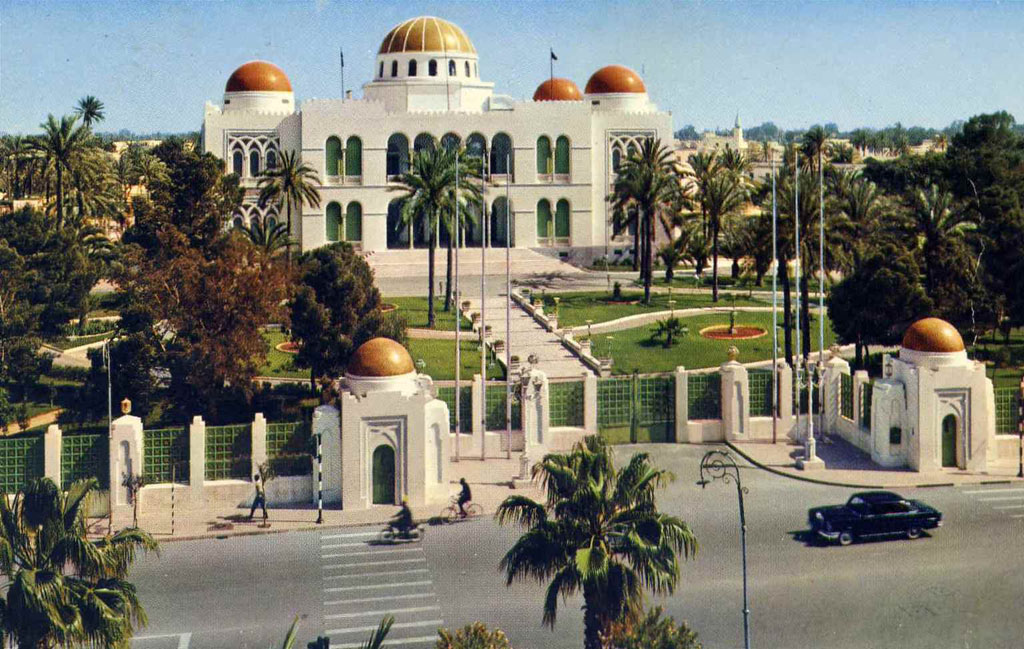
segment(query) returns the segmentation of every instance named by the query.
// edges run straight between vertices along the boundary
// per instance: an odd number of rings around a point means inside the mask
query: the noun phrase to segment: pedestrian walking
[[[260,474],[254,475],[253,481],[256,491],[248,519],[251,521],[255,512],[257,507],[262,507],[263,520],[264,524],[267,522],[268,516],[266,505],[266,500],[265,489]]]

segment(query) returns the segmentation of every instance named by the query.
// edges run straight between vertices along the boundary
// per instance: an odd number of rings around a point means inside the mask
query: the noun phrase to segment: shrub
[[[615,300],[622,301],[622,286],[620,281],[616,281],[613,286],[612,298]]]
[[[663,610],[660,606],[634,618],[613,624],[608,645],[612,649],[702,649],[697,633],[689,628],[685,622],[678,625],[671,616],[662,618]]]
[[[500,630],[496,629],[491,631],[482,623],[476,622],[459,629],[453,635],[449,630],[441,628],[438,632],[439,638],[435,645],[435,649],[510,649],[511,646],[506,635]]]

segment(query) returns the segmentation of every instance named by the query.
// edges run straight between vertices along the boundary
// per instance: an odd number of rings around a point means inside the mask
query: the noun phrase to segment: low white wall
[[[487,431],[486,436],[486,454],[488,458],[504,458],[506,451],[505,431],[499,432]],[[458,441],[460,457],[480,457],[479,437],[466,433],[461,433]],[[524,446],[523,435],[522,431],[512,431],[512,451],[522,451]],[[456,433],[450,433],[450,453],[454,458],[456,445]]]
[[[698,443],[705,442],[721,442],[725,441],[725,433],[721,420],[691,420],[687,421],[687,439]]]
[[[750,418],[750,440],[755,441],[771,441],[772,437],[773,422],[772,417],[759,416]],[[782,441],[789,436],[795,424],[795,419],[791,417],[789,418],[780,417],[777,421],[777,425],[775,433],[777,440]]]
[[[995,442],[994,447],[995,451],[994,456],[989,460],[1007,464],[1019,461],[1019,446],[1020,442],[1018,436],[1014,434],[1000,434],[995,436]]]
[[[311,503],[314,497],[313,475],[304,476],[283,476],[275,478],[267,484],[268,506]],[[204,503],[228,504],[239,507],[251,507],[255,492],[252,482],[240,480],[219,480],[204,482]],[[170,508],[171,484],[145,485],[140,492],[140,506],[147,508]],[[189,485],[175,484],[174,489],[175,507],[181,507],[187,502],[190,491]]]

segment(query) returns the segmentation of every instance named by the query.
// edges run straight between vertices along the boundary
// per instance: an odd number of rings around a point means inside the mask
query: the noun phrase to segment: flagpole
[[[343,49],[339,48],[340,59],[341,89],[341,97],[343,101],[345,98],[345,94],[344,71],[344,64]]]
[[[455,411],[454,415],[455,427],[455,462],[460,461],[461,411],[460,395],[461,389],[461,347],[460,335],[461,323],[461,307],[459,289],[459,250],[461,242],[461,225],[459,207],[459,152],[457,148],[455,157],[456,163],[455,186],[455,228],[454,275],[455,311],[455,388],[454,403]]]
[[[553,62],[555,59],[553,52],[553,48],[549,48],[549,79],[551,82],[549,85],[549,95],[552,95],[553,91]]]
[[[506,459],[511,459],[511,417],[512,397],[511,376],[509,371],[511,352],[511,295],[510,290],[511,286],[510,277],[511,220],[510,215],[510,173],[506,177],[506,231],[505,235],[506,241],[506,340],[505,349],[506,357],[505,362],[506,372]],[[511,172],[510,154],[507,158],[506,169]]]
[[[800,314],[800,273],[801,257],[799,215],[799,149],[794,147],[794,225],[795,241],[794,268],[796,289],[795,294],[795,328],[796,356],[794,363],[797,382],[796,387],[796,397],[797,429],[799,429],[801,410],[799,401],[802,388],[802,379],[803,375],[802,360]]]
[[[480,336],[481,382],[481,435],[480,446],[481,460],[487,459],[485,447],[487,416],[486,391],[487,374],[486,369],[487,354],[486,339],[485,305],[486,297],[486,254],[488,231],[488,218],[485,199],[482,191],[481,198],[482,240],[481,251],[481,284],[480,327],[479,332]]]
[[[773,396],[772,415],[772,439],[773,445],[777,440],[778,406],[779,399],[777,362],[778,348],[777,293],[778,260],[777,245],[777,214],[775,169],[773,151],[769,150],[772,184],[772,278],[772,315],[773,319],[772,374],[772,392]]]
[[[818,373],[820,377],[824,377],[823,355],[824,351],[824,256],[824,208],[822,152],[820,148],[818,154],[819,176],[819,311],[818,315],[819,321],[819,362]],[[823,418],[824,398],[823,386],[819,385],[820,396],[819,421],[819,430],[824,434]]]

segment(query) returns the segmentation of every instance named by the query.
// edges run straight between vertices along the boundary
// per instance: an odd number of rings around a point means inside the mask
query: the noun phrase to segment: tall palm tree
[[[688,158],[689,169],[684,175],[691,180],[694,186],[694,193],[701,210],[701,223],[703,235],[708,238],[709,234],[706,205],[704,199],[706,195],[706,187],[712,175],[716,162],[716,153],[712,151],[691,154]]]
[[[0,572],[8,583],[5,587],[6,602],[0,597],[0,627],[17,646],[28,649],[83,645],[127,648],[135,628],[146,624],[146,615],[133,585],[125,579],[137,553],[157,550],[157,544],[148,533],[135,529],[127,529],[93,543],[87,539],[86,501],[98,485],[94,478],[77,481],[62,493],[54,482],[46,478],[30,480],[9,502],[7,494],[0,494]]]
[[[838,186],[834,191],[835,206],[839,213],[844,216],[849,228],[849,234],[845,238],[845,246],[849,259],[848,269],[852,274],[860,268],[869,248],[874,246],[873,236],[879,227],[882,207],[882,195],[875,184],[863,178],[857,177],[846,187]]]
[[[828,139],[828,134],[822,126],[816,125],[804,133],[802,140],[802,152],[809,165],[811,170],[816,171],[821,168],[823,157],[827,147]]]
[[[625,214],[632,208],[636,208],[639,219],[638,235],[640,239],[641,275],[644,285],[644,303],[649,305],[653,272],[655,229],[655,222],[667,218],[664,214],[677,205],[680,192],[680,174],[673,151],[654,138],[645,138],[636,155],[629,156],[621,165],[612,189],[613,214]]]
[[[966,233],[977,228],[969,212],[956,204],[953,195],[933,184],[927,189],[916,189],[911,195],[910,225],[919,234],[919,246],[924,262],[926,288],[929,295],[933,295],[935,278],[936,255],[944,243],[950,239],[961,237]]]
[[[257,248],[266,259],[273,259],[289,247],[290,239],[286,225],[282,223],[276,223],[271,225],[261,218],[253,218],[248,226],[240,228],[240,232],[251,244]]]
[[[285,208],[289,238],[293,235],[292,218],[292,206],[300,207],[307,203],[312,207],[319,207],[321,198],[317,188],[321,182],[314,169],[307,163],[303,162],[295,151],[284,151],[275,167],[265,170],[259,179],[258,184],[260,190],[258,202],[262,209],[272,202]],[[286,249],[286,263],[291,266],[291,238]]]
[[[441,214],[441,225],[447,235],[447,257],[444,312],[450,311],[453,303],[454,246],[462,240],[471,225],[484,216],[478,214],[482,194],[479,180],[482,178],[482,163],[480,158],[470,155],[464,148],[459,151],[458,158],[459,172],[458,195],[456,195],[456,184],[453,182],[448,191],[449,195]],[[456,202],[458,206],[458,212],[461,232],[456,232]],[[455,164],[456,159],[453,153],[450,163]]]
[[[584,649],[598,649],[611,624],[640,609],[645,589],[662,596],[673,593],[679,578],[678,553],[687,559],[697,553],[698,543],[686,522],[658,511],[655,502],[655,492],[674,478],[670,473],[654,468],[647,453],[636,453],[622,470],[614,467],[609,445],[598,436],[588,436],[567,454],[549,453],[533,469],[533,477],[540,480],[547,497],[542,504],[524,496],[510,496],[501,503],[496,514],[499,524],[514,524],[526,530],[499,562],[508,583],[530,579],[548,583],[543,609],[543,621],[554,628],[559,598],[582,592],[584,603]]]
[[[88,127],[77,124],[78,116],[61,116],[59,123],[52,113],[42,125],[44,135],[35,142],[35,147],[52,160],[56,173],[56,228],[63,228],[64,216],[64,171],[73,172],[73,162],[80,153],[89,146],[90,133]]]
[[[94,124],[104,120],[105,116],[105,107],[102,101],[92,95],[88,95],[80,99],[76,107],[75,112],[82,120],[86,127],[91,128]]]
[[[719,294],[718,279],[718,263],[720,236],[724,222],[743,207],[748,198],[747,187],[742,174],[724,165],[716,165],[706,186],[703,201],[706,207],[711,231],[712,259],[712,300],[717,303]]]
[[[435,257],[439,220],[452,205],[456,173],[454,153],[444,147],[423,147],[414,155],[410,167],[398,180],[395,186],[389,189],[403,192],[401,214],[403,222],[412,227],[422,227],[428,238],[428,327],[432,328],[435,323],[434,295]]]

